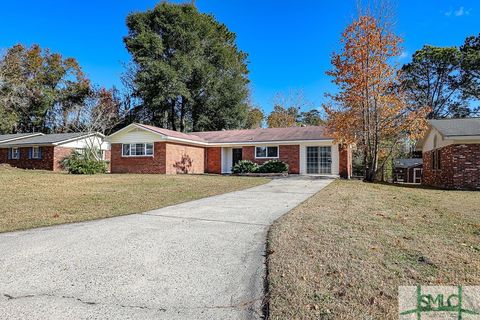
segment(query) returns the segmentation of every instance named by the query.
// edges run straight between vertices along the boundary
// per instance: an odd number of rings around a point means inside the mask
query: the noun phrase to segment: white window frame
[[[126,143],[121,145],[121,153],[122,157],[153,157],[154,155],[154,143],[152,142],[150,143]],[[131,155],[132,146],[135,146],[139,144],[143,144],[144,152],[146,154],[142,155]],[[124,152],[124,145],[129,145],[129,155],[125,155]],[[152,154],[147,154],[147,145],[150,144],[152,145]]]
[[[32,149],[31,158],[34,159],[39,159],[40,153],[39,146],[33,146]],[[36,153],[35,155],[35,151],[36,149]]]
[[[17,147],[12,147],[11,150],[11,159],[14,160],[18,160],[20,157],[20,149]]]
[[[255,155],[255,159],[278,159],[279,157],[279,146],[277,145],[271,145],[267,146],[255,146],[255,151],[254,149]],[[266,156],[264,157],[257,156],[257,148],[266,148]],[[277,153],[275,157],[272,157],[268,156],[268,148],[277,148]]]

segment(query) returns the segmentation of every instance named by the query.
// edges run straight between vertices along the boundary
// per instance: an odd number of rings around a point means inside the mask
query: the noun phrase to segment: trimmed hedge
[[[74,152],[62,160],[62,167],[70,173],[73,174],[88,174],[107,173],[107,165],[106,161],[98,160],[94,158],[87,157],[83,154],[77,151],[72,151]]]
[[[259,165],[249,160],[242,160],[235,164],[232,169],[232,173],[236,174],[243,173],[283,173],[288,172],[288,164],[284,162],[277,160],[271,160],[267,161],[261,165]]]
[[[240,160],[239,162],[234,165],[232,169],[232,173],[238,174],[239,173],[252,173],[257,172],[258,168],[259,168],[258,164],[255,163],[249,160]]]
[[[288,172],[288,168],[289,168],[287,163],[277,160],[270,160],[263,163],[260,167],[259,165],[258,172],[261,173],[281,173]]]

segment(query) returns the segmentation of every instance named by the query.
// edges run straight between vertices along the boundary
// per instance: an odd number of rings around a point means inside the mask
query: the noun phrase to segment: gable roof
[[[449,119],[429,120],[430,125],[440,132],[443,137],[448,137],[471,136],[480,136],[480,118],[463,118],[459,119]]]
[[[25,138],[26,139],[17,140],[0,144],[3,146],[11,146],[34,145],[55,145],[93,135],[87,133],[82,132],[78,133],[70,133],[48,134],[41,135]]]
[[[409,168],[423,164],[423,159],[419,158],[407,158],[405,159],[394,159],[393,161],[394,167],[399,168]]]
[[[322,126],[308,126],[306,127],[269,128],[265,128],[242,130],[208,131],[209,132],[192,132],[191,135],[194,135],[204,139],[210,143],[240,143],[265,142],[288,141],[332,140],[333,138],[327,134],[325,128]]]
[[[18,133],[16,134],[10,134],[0,135],[0,143],[22,139],[29,137],[41,135],[44,135],[41,133]]]

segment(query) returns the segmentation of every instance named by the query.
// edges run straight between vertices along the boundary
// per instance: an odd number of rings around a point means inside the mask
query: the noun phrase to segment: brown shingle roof
[[[459,119],[447,119],[429,120],[429,123],[439,131],[443,135],[448,137],[459,136],[480,136],[480,118],[461,118]]]
[[[4,142],[16,140],[34,136],[43,135],[42,133],[18,133],[16,134],[10,134],[0,135],[0,142]]]
[[[332,139],[332,137],[327,133],[325,128],[321,126],[308,126],[306,127],[271,128],[266,128],[243,130],[210,131],[208,132],[193,132],[188,135],[194,135],[201,138],[210,143],[230,143],[243,142],[247,143],[256,142],[293,141],[310,140],[323,140]]]
[[[300,141],[327,140],[334,139],[329,135],[324,127],[320,126],[295,127],[281,128],[265,128],[242,130],[233,130],[213,131],[184,133],[180,132],[148,125],[135,123],[134,125],[145,129],[168,137],[187,140],[187,141],[203,143],[246,143],[265,142],[288,141]]]
[[[3,146],[10,146],[31,145],[51,145],[65,142],[71,140],[79,139],[84,137],[88,137],[90,134],[83,132],[78,132],[76,133],[66,133],[48,134],[44,134],[25,138],[12,141],[6,143],[2,143]]]

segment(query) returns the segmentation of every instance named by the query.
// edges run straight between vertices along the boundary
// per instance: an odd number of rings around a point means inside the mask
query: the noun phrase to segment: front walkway
[[[0,234],[0,315],[6,319],[252,319],[260,317],[265,273],[265,240],[269,225],[276,219],[330,183],[331,179],[293,177],[273,180],[264,185],[245,190],[202,199],[149,212],[88,222]]]

